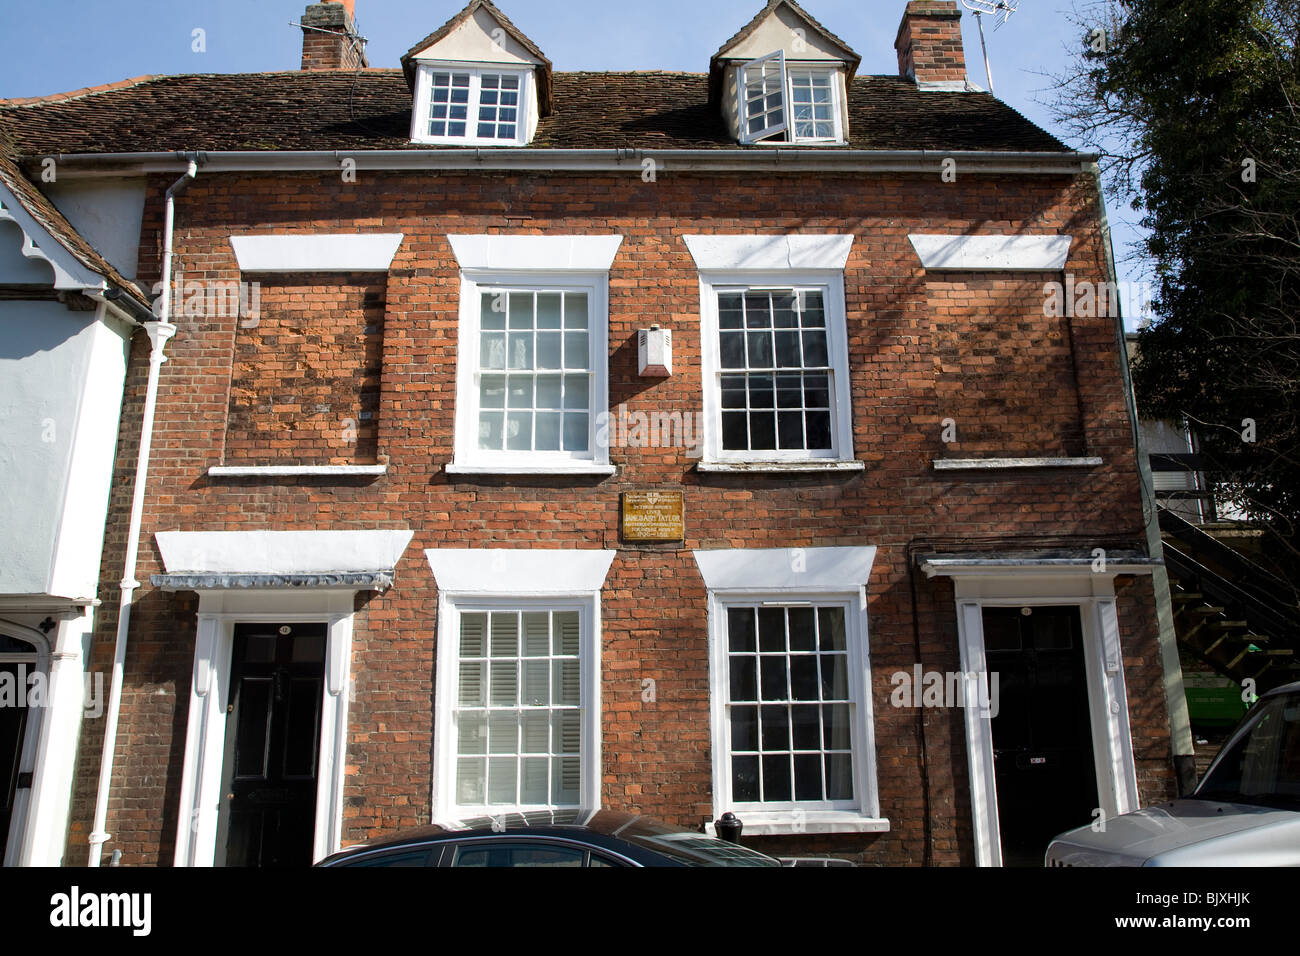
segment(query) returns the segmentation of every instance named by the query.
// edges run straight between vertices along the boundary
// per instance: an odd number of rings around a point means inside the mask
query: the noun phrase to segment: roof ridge
[[[0,98],[0,106],[10,107],[31,105],[40,103],[59,102],[138,85],[158,79],[165,78],[166,74],[147,74],[112,82],[65,92],[57,93],[34,97]]]

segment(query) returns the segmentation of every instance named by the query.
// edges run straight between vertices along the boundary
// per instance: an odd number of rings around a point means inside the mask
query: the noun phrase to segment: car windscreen
[[[1231,742],[1194,794],[1197,799],[1214,800],[1286,809],[1300,809],[1300,692],[1262,699],[1244,727],[1245,732]]]
[[[639,818],[633,823],[618,830],[615,836],[628,842],[673,858],[689,866],[710,867],[726,866],[731,867],[781,867],[781,863],[777,860],[739,845],[697,833],[668,826],[647,818]]]

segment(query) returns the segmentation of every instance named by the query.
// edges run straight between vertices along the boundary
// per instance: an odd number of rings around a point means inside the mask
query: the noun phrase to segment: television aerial
[[[999,28],[1006,23],[1017,9],[1019,0],[962,0],[963,5],[975,15],[978,24],[989,92],[994,92],[990,63],[986,45],[982,19],[983,15],[990,15],[1001,19],[995,29]]]

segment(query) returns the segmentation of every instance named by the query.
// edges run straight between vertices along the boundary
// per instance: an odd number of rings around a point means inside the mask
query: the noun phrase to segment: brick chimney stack
[[[934,90],[965,90],[966,70],[961,29],[961,12],[955,0],[910,0],[906,7],[895,43],[898,55],[900,75],[914,77],[919,88]]]
[[[368,66],[363,43],[357,32],[354,16],[354,0],[325,0],[307,7],[301,19],[304,34],[301,66],[301,70],[327,70],[364,68]]]

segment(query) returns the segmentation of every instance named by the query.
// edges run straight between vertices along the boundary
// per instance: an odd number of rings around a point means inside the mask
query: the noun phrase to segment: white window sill
[[[696,466],[696,471],[708,473],[806,473],[829,472],[857,472],[865,470],[865,464],[860,460],[838,460],[827,459],[803,461],[700,461]]]
[[[946,459],[934,459],[932,464],[935,471],[975,470],[1004,470],[1050,468],[1085,468],[1102,466],[1103,460],[1099,457],[1031,457],[1027,458]]]
[[[890,823],[888,819],[867,817],[848,811],[808,811],[796,817],[794,811],[768,812],[756,812],[740,810],[732,810],[743,825],[742,837],[749,836],[850,833],[877,833],[890,832]],[[715,825],[711,822],[704,826],[709,835],[716,836]]]
[[[384,463],[374,465],[340,465],[300,466],[296,465],[276,466],[213,466],[208,469],[208,476],[213,477],[285,477],[308,476],[339,477],[366,476],[378,476],[386,474],[388,466]]]
[[[450,463],[444,466],[444,472],[453,475],[592,475],[610,476],[616,474],[616,467],[611,464],[601,464],[590,462],[579,462],[571,464],[517,465],[505,464],[464,464]]]

